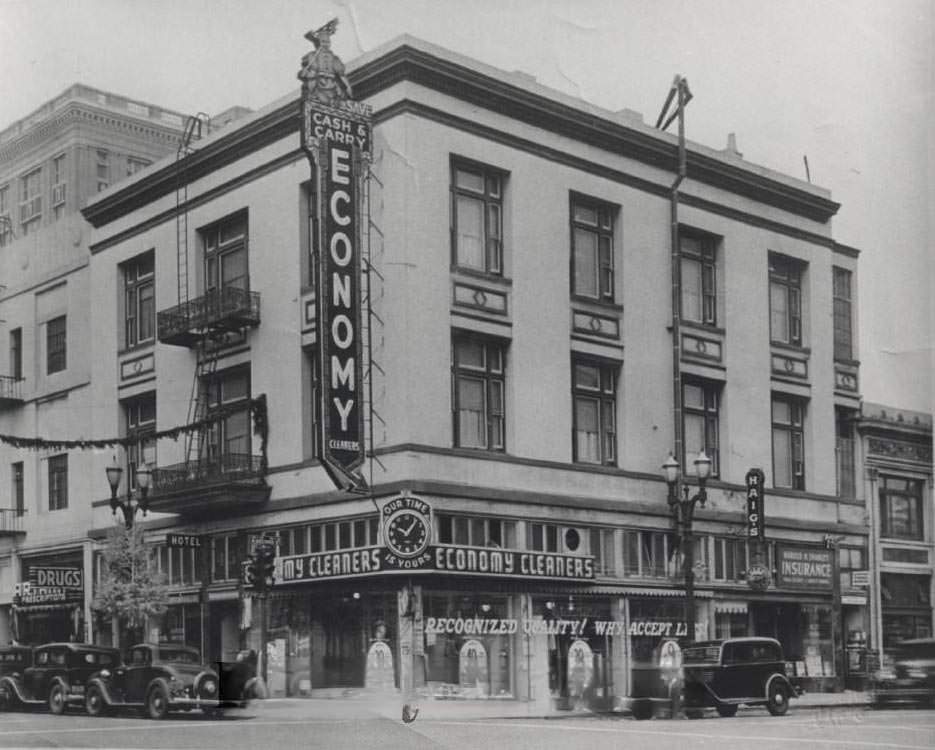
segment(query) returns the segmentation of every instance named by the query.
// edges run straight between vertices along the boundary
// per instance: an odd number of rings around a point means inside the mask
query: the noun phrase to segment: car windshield
[[[192,649],[174,648],[168,648],[160,647],[159,652],[160,659],[164,661],[196,664],[200,664],[200,656],[198,652]]]

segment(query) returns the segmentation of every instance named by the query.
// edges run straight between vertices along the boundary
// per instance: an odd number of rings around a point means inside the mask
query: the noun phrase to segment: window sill
[[[806,347],[801,345],[791,344],[783,342],[770,340],[771,347],[784,350],[796,352],[807,355],[810,355],[811,351],[810,347]]]
[[[450,273],[473,279],[478,279],[506,287],[512,287],[512,280],[508,277],[502,275],[454,265],[450,267]]]
[[[858,360],[846,358],[837,358],[836,356],[834,360],[835,364],[844,365],[850,367],[860,367],[860,361]]]
[[[612,311],[619,313],[623,312],[623,305],[612,301],[601,300],[574,294],[571,294],[571,300],[572,304],[585,306],[595,310]]]
[[[726,335],[726,329],[712,324],[708,324],[681,319],[679,324],[684,328],[688,328],[713,334],[717,334],[722,336]]]
[[[152,349],[155,345],[155,338],[142,343],[140,343],[130,347],[125,347],[118,350],[117,356],[120,357],[130,354],[136,354],[148,349]]]

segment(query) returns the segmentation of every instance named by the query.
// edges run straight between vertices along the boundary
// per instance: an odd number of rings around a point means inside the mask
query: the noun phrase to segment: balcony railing
[[[153,469],[148,499],[150,508],[155,511],[195,515],[206,511],[232,510],[264,502],[268,499],[270,490],[265,480],[265,466],[262,456],[228,453],[211,457]]]
[[[15,405],[23,402],[22,391],[23,379],[10,376],[0,376],[0,406],[7,405]]]
[[[23,528],[24,510],[4,508],[0,510],[0,536],[12,535],[26,532]]]
[[[258,292],[253,292],[235,287],[224,287],[210,291],[204,295],[177,306],[158,312],[157,317],[157,328],[159,340],[164,343],[189,346],[198,341],[203,333],[213,331],[237,331],[258,325],[260,321],[260,297]]]

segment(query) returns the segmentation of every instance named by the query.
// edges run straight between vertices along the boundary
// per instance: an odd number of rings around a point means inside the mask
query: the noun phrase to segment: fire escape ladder
[[[367,455],[370,460],[370,486],[374,486],[373,469],[375,462],[385,472],[386,468],[375,455],[377,447],[386,443],[386,424],[377,407],[386,400],[385,371],[381,364],[385,343],[385,329],[382,314],[385,291],[384,277],[380,270],[384,263],[384,235],[375,217],[383,216],[383,185],[372,169],[368,169],[364,183],[360,226],[365,227],[362,238],[362,310],[361,323],[364,354],[364,430],[369,448]]]
[[[178,145],[176,159],[176,219],[177,241],[177,296],[179,306],[188,303],[190,290],[189,279],[188,227],[187,209],[188,203],[188,181],[185,171],[186,166],[185,161],[186,157],[193,152],[192,142],[201,138],[209,129],[209,118],[204,112],[188,117]]]
[[[218,347],[212,344],[209,333],[205,331],[196,352],[197,360],[192,386],[187,423],[190,424],[204,420],[208,417],[211,380],[217,368],[218,356]],[[186,463],[191,466],[198,463],[206,457],[205,448],[208,434],[216,425],[205,424],[197,430],[189,432],[186,439]]]

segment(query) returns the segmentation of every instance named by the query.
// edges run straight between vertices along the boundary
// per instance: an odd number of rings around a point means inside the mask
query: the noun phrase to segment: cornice
[[[401,81],[409,81],[552,133],[674,173],[677,166],[677,144],[670,138],[632,128],[403,44],[349,72],[357,96],[363,101]],[[692,180],[725,190],[818,222],[827,223],[839,208],[839,203],[691,149],[688,154],[688,176]],[[299,130],[299,101],[298,97],[201,146],[184,160],[185,178],[188,183]],[[138,207],[175,191],[177,184],[177,165],[170,161],[137,181],[95,200],[82,213],[97,228]],[[641,188],[668,195],[668,188],[638,179]],[[375,115],[375,123],[399,112],[391,105]],[[838,251],[838,245],[827,237],[822,243]]]
[[[81,102],[71,102],[46,120],[30,129],[21,136],[0,147],[0,162],[10,162],[27,153],[32,149],[58,137],[64,129],[74,122],[84,122],[95,123],[109,129],[131,133],[152,141],[160,141],[170,145],[176,145],[180,131],[168,126],[164,127],[129,116],[125,116],[103,109],[99,109]]]

